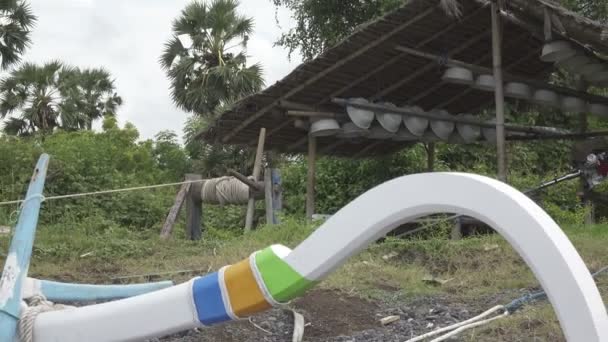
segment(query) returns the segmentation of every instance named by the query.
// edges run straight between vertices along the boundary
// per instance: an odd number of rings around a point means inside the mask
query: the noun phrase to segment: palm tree
[[[25,1],[15,0],[0,0],[0,68],[5,69],[21,60],[21,56],[30,43],[30,29],[34,26],[36,19],[31,10],[29,5]]]
[[[69,76],[64,82],[62,89],[62,94],[64,98],[64,106],[70,106],[73,112],[81,113],[80,114],[69,128],[76,129],[91,129],[93,121],[108,116],[115,116],[119,106],[123,103],[122,98],[116,93],[114,83],[109,72],[102,68],[88,69],[81,70],[77,68],[71,72]]]
[[[210,4],[196,0],[182,11],[181,16],[173,22],[173,36],[166,44],[160,62],[171,81],[171,91],[174,102],[181,108],[201,114],[212,115],[216,107],[257,91],[263,87],[262,68],[258,63],[247,67],[245,51],[249,37],[253,29],[253,20],[237,14],[238,0],[214,0]],[[240,47],[240,51],[234,50]]]
[[[28,135],[38,132],[49,133],[58,128],[73,130],[90,128],[92,121],[106,115],[111,116],[115,115],[116,109],[122,102],[114,90],[113,84],[108,73],[100,69],[82,70],[65,65],[57,60],[40,66],[30,63],[25,63],[0,81],[0,118],[7,118],[3,128],[5,134],[20,135]]]

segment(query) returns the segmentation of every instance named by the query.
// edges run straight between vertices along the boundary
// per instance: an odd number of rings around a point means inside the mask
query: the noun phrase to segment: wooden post
[[[270,168],[266,168],[264,172],[264,184],[265,202],[266,224],[269,225],[274,225],[275,223],[274,217],[273,198],[272,175]]]
[[[173,205],[166,219],[160,234],[160,238],[164,240],[168,239],[173,229],[175,222],[180,211],[182,207],[188,193],[191,187],[192,183],[186,183],[181,186],[180,190],[177,195]]]
[[[496,118],[497,153],[498,180],[507,182],[507,155],[505,129],[505,113],[504,90],[502,63],[502,37],[500,17],[500,11],[497,0],[492,0],[491,8],[492,16],[492,35],[493,57],[493,67],[495,83]]]
[[[315,137],[309,135],[308,140],[308,159],[307,182],[306,205],[306,216],[307,220],[312,221],[312,217],[314,213],[315,209],[315,184],[316,152],[317,146]]]
[[[282,197],[283,196],[282,191],[282,182],[281,173],[279,169],[274,169],[274,167],[271,171],[271,176],[273,192],[272,191],[273,197],[273,215],[275,224],[280,224],[280,219],[279,214],[282,210],[283,206]]]
[[[435,143],[429,143],[425,145],[427,154],[427,171],[430,172],[434,172],[435,156]]]
[[[452,229],[451,235],[451,239],[454,240],[461,240],[462,238],[462,222],[463,224],[462,216],[458,216],[454,221],[454,225]]]
[[[201,183],[191,183],[190,189],[189,189],[186,202],[187,214],[186,231],[189,239],[194,240],[200,240],[202,233],[202,207],[201,190],[202,186]],[[186,174],[186,180],[202,180],[202,175],[192,174]]]
[[[266,128],[261,128],[260,132],[254,164],[253,174],[252,175],[255,182],[259,181],[261,169],[262,158],[264,149],[266,133]],[[250,193],[246,215],[245,232],[248,232],[252,229],[255,209],[255,200],[253,192],[250,191]]]

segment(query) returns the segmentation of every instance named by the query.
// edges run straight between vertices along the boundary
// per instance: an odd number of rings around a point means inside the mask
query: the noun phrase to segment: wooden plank
[[[258,191],[260,192],[264,191],[264,187],[262,186],[257,182],[255,182],[250,179],[244,175],[232,169],[228,169],[228,173],[232,176],[236,178],[243,183],[248,186],[249,186],[250,190]]]
[[[403,23],[378,39],[375,40],[364,46],[360,49],[355,51],[351,54],[325,69],[291,90],[270,104],[264,107],[256,113],[252,115],[241,124],[226,135],[222,140],[222,142],[226,143],[240,131],[265,114],[269,110],[277,106],[280,102],[288,99],[310,85],[318,81],[330,73],[388,40],[398,33],[399,33],[409,26],[421,20],[434,12],[437,8],[435,5],[417,15],[413,18]],[[351,37],[347,37],[346,39],[353,38]]]
[[[316,179],[315,181],[316,163],[316,152],[317,146],[316,137],[310,136],[308,140],[308,158],[307,181],[306,204],[306,216],[307,220],[312,221],[312,217],[314,213],[315,209],[315,187]]]
[[[190,240],[200,240],[202,233],[202,201],[200,195],[200,187],[191,186],[186,197],[187,218],[186,227],[187,236],[188,236]],[[203,175],[194,174],[186,174],[186,180],[201,180]],[[194,190],[198,188],[198,191]]]
[[[260,176],[262,160],[264,149],[266,134],[266,128],[261,128],[260,131],[257,148],[254,164],[254,167],[252,176],[254,181],[256,182],[259,180]],[[248,232],[252,229],[255,209],[255,199],[253,193],[250,193],[246,215],[245,232]]]
[[[46,154],[42,154],[39,159],[30,181],[14,232],[5,262],[0,283],[0,334],[0,341],[16,341],[18,323],[22,308],[22,295],[23,283],[27,276],[34,243],[41,204],[43,200],[43,191],[50,157]]]
[[[173,229],[175,222],[180,211],[182,207],[190,188],[192,183],[187,183],[182,185],[175,199],[174,203],[167,216],[164,224],[161,231],[160,236],[161,239],[168,239]]]
[[[496,122],[497,156],[498,179],[503,182],[507,182],[508,175],[507,158],[507,152],[505,126],[505,105],[504,88],[502,58],[502,37],[500,16],[499,12],[499,8],[496,2],[492,2],[491,7],[492,11],[492,40],[493,62],[493,72],[495,83]]]
[[[271,170],[271,176],[273,192],[273,214],[274,224],[280,224],[280,217],[279,215],[283,208],[283,200],[282,183],[281,170],[273,168]]]
[[[273,225],[274,223],[273,195],[272,178],[271,169],[267,168],[264,172],[264,187],[265,199],[265,203],[266,225]]]

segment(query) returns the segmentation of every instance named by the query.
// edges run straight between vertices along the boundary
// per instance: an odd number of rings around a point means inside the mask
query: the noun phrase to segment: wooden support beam
[[[296,117],[317,118],[335,118],[342,115],[335,113],[331,112],[313,111],[301,111],[291,110],[287,112],[288,117],[289,116]]]
[[[307,181],[306,204],[306,217],[308,221],[312,221],[312,217],[315,211],[315,200],[316,166],[316,157],[317,149],[316,138],[312,136],[309,136],[308,143],[308,160]]]
[[[280,169],[270,168],[271,174],[272,188],[273,214],[274,224],[280,224],[280,217],[279,215],[283,208],[283,192],[281,172]]]
[[[175,222],[180,211],[182,207],[188,193],[191,187],[192,183],[187,183],[182,185],[175,199],[174,204],[170,210],[161,231],[160,236],[161,239],[165,240],[169,238],[172,232]]]
[[[283,122],[269,131],[268,131],[266,135],[266,139],[273,135],[282,129],[294,123],[295,120],[290,118],[291,119],[287,119]],[[248,145],[254,145],[257,141],[257,139],[256,139],[249,141]]]
[[[504,73],[503,74],[505,81],[512,81],[525,83],[535,87],[554,91],[563,95],[567,95],[581,98],[593,103],[604,104],[608,104],[608,98],[601,96],[579,91],[564,87],[555,85],[545,82],[523,76]],[[473,64],[468,63],[458,60],[448,58],[446,62],[448,66],[451,66],[467,68],[477,73],[489,74],[493,74],[493,69]],[[435,54],[424,52],[414,49],[402,46],[397,46],[396,49],[400,51],[412,53],[410,54],[432,60],[437,60],[440,56]]]
[[[266,168],[264,172],[264,183],[265,203],[266,225],[273,225],[274,223],[273,195],[272,182],[272,176],[270,168]]]
[[[503,34],[501,28],[501,24],[499,11],[499,7],[496,1],[492,1],[491,7],[492,11],[492,32],[493,66],[493,73],[495,81],[496,122],[497,156],[498,179],[503,182],[507,182],[508,175],[507,158],[507,151],[505,127],[505,108],[504,85],[503,76],[502,53],[502,40]]]
[[[263,186],[261,186],[259,182],[255,182],[250,179],[244,175],[235,170],[231,169],[228,169],[228,174],[236,178],[243,183],[248,186],[249,186],[250,190],[261,192],[265,191]]]
[[[390,94],[400,88],[404,85],[437,67],[437,62],[433,62],[426,65],[410,75],[388,87],[380,91],[371,97],[371,100],[374,101],[379,99]],[[458,47],[448,52],[449,55],[453,55],[463,51],[478,42],[482,39],[489,36],[489,34],[487,31],[483,31],[474,36]]]
[[[186,233],[190,240],[201,240],[203,224],[202,219],[203,212],[202,207],[202,201],[200,191],[201,187],[201,183],[192,183],[186,197],[187,218],[186,227]],[[186,174],[186,181],[202,180],[202,175],[194,174]],[[197,184],[200,186],[193,186]]]
[[[368,72],[341,88],[331,93],[328,97],[316,104],[319,105],[329,102],[333,98],[341,95],[365,81],[371,77],[400,61],[408,54],[406,53],[400,53],[400,54],[388,60],[372,70]],[[468,20],[474,17],[487,7],[487,5],[483,5],[465,16],[454,21],[449,25],[438,31],[429,37],[419,42],[414,46],[417,48],[421,48],[454,29],[457,25],[461,25]]]
[[[261,127],[258,143],[254,164],[253,174],[252,175],[254,182],[258,181],[260,177],[261,167],[266,135],[266,129]],[[255,200],[254,193],[250,192],[246,216],[245,228],[245,232],[248,232],[252,229],[255,210]]]
[[[592,132],[578,133],[565,133],[547,134],[543,134],[524,136],[508,136],[506,140],[513,141],[524,141],[547,140],[585,140],[594,137],[608,137],[608,131],[590,131]]]
[[[389,32],[374,40],[367,45],[359,49],[305,81],[268,105],[264,107],[241,123],[225,136],[223,137],[222,142],[226,143],[240,131],[258,119],[271,109],[277,106],[280,102],[288,99],[302,90],[318,81],[330,73],[345,65],[349,62],[380,45],[385,42],[411,25],[423,19],[438,9],[436,6],[433,6],[415,16],[415,17],[399,25]],[[350,37],[345,38],[349,39]]]
[[[432,142],[424,145],[427,153],[427,172],[434,172],[435,158],[435,154],[436,150],[435,147],[435,143]]]

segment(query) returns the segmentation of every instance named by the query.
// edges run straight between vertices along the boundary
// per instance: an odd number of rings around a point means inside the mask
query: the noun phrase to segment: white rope
[[[234,204],[236,205],[248,203],[249,195],[249,186],[234,177],[229,177],[224,177],[205,180],[201,190],[201,198],[204,203],[218,204],[222,205],[227,204]]]
[[[406,341],[407,342],[414,342],[421,341],[426,339],[440,334],[449,331],[463,327],[474,323],[500,310],[504,310],[504,306],[499,305],[490,309],[479,315],[465,321],[458,323],[454,324],[450,326],[435,330],[431,332],[425,334]]]
[[[498,316],[494,317],[481,321],[466,325],[459,328],[449,333],[439,337],[431,341],[432,342],[439,342],[444,341],[465,331],[471,329],[487,324],[491,322],[505,317],[509,315],[509,311],[505,311],[504,313]]]
[[[24,200],[16,200],[10,201],[0,202],[0,206],[6,205],[17,204],[23,203],[30,200],[34,198],[40,197],[44,201],[60,199],[74,198],[81,197],[97,195],[122,192],[150,189],[173,186],[192,183],[198,183],[205,182],[205,180],[191,180],[189,181],[180,182],[174,183],[168,183],[155,185],[145,186],[133,187],[118,189],[89,192],[71,194],[54,196],[46,197],[39,195],[33,196]]]
[[[34,338],[33,334],[35,321],[38,315],[45,312],[69,309],[75,307],[59,304],[55,304],[49,301],[42,295],[38,295],[30,298],[29,301],[29,305],[22,312],[18,325],[20,340],[22,342],[33,342]]]

